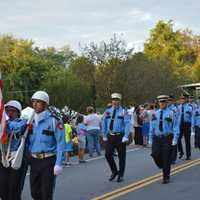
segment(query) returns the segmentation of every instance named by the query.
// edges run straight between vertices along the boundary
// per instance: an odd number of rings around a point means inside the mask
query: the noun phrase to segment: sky
[[[159,20],[173,20],[175,29],[183,29],[188,28],[192,30],[194,34],[200,34],[200,26],[199,22],[200,16],[200,1],[196,0],[111,0],[0,0],[0,34],[11,34],[16,37],[20,38],[33,40],[37,46],[42,47],[52,46],[60,48],[68,44],[74,51],[79,52],[79,46],[93,42],[107,41],[116,33],[127,42],[128,47],[135,47],[135,50],[141,50],[144,42],[149,36],[150,31]]]

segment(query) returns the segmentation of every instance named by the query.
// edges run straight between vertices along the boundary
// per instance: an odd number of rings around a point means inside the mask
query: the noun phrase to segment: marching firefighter
[[[172,146],[174,146],[177,144],[179,133],[179,129],[178,122],[174,117],[173,111],[170,110],[167,106],[168,96],[166,95],[161,95],[157,97],[157,99],[159,104],[159,108],[156,112],[155,115],[152,116],[152,120],[150,126],[150,134],[149,143],[152,144],[152,154],[151,154],[157,166],[161,169],[162,169],[163,175],[163,182],[161,183],[165,184],[169,183],[170,179],[171,158],[172,150]]]
[[[192,119],[192,129],[195,133],[195,148],[199,148],[200,150],[200,107],[199,102],[198,104],[195,111],[194,112],[194,117]]]
[[[63,122],[58,118],[54,116],[46,109],[49,104],[49,97],[47,93],[43,91],[36,91],[31,98],[32,102],[32,106],[35,112],[32,124],[32,130],[29,136],[29,148],[31,156],[30,161],[30,179],[31,195],[34,200],[53,200],[53,193],[55,184],[55,180],[56,176],[60,174],[62,170],[62,162],[65,144],[65,136]]]
[[[173,111],[174,116],[175,120],[179,120],[179,116],[178,109],[176,104],[175,97],[171,95],[170,94],[168,101],[168,108],[172,111]],[[172,148],[172,162],[170,163],[175,164],[176,164],[177,154],[177,149],[178,151],[177,146],[178,145],[174,145]]]
[[[18,101],[14,100],[10,100],[5,106],[5,110],[8,117],[7,123],[7,127],[8,141],[6,152],[6,161],[8,162],[8,166],[6,167],[1,164],[3,163],[0,163],[0,199],[5,200],[20,200],[21,198],[21,194],[23,186],[22,185],[24,181],[25,176],[24,175],[25,167],[24,159],[21,166],[19,169],[13,169],[11,166],[11,162],[14,157],[17,150],[20,144],[20,139],[23,135],[24,132],[26,128],[26,121],[21,119],[20,118],[22,108],[21,104]]]
[[[183,95],[180,96],[180,105],[178,106],[179,118],[180,124],[179,122],[180,128],[180,134],[178,142],[179,159],[180,158],[182,158],[184,154],[183,148],[182,145],[182,137],[184,137],[186,150],[186,160],[191,160],[191,135],[192,129],[191,125],[194,113],[193,112],[193,107],[189,104],[187,102],[188,96],[183,94]]]
[[[114,93],[111,95],[112,99],[112,106],[106,109],[104,113],[102,125],[103,139],[105,142],[105,156],[110,168],[112,172],[111,177],[110,175],[109,181],[110,181],[114,180],[117,176],[117,182],[122,182],[123,180],[124,173],[125,169],[126,155],[126,142],[128,141],[128,137],[130,132],[130,115],[128,115],[127,111],[121,106],[121,102],[122,96],[118,93]],[[119,163],[119,171],[117,168],[115,161],[113,157],[114,151],[116,149],[118,153]]]

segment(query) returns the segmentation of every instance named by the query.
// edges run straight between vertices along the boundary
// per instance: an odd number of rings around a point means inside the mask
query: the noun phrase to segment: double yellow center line
[[[139,181],[128,185],[112,191],[113,192],[106,193],[98,197],[93,198],[92,200],[111,200],[124,195],[128,193],[132,192],[139,189],[151,184],[157,181],[162,179],[162,173],[159,173],[155,175],[141,180]],[[196,159],[196,160],[191,161],[180,165],[176,167],[172,168],[171,173],[171,175],[173,175],[190,168],[192,167],[200,164],[200,159]]]

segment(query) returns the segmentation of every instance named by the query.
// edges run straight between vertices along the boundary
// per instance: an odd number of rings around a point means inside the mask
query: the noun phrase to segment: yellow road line
[[[104,198],[104,200],[109,200],[114,199],[116,198],[124,195],[139,189],[149,185],[160,180],[162,180],[162,176],[160,177],[158,177],[143,184],[130,189],[117,194],[107,198]],[[192,167],[200,164],[200,161],[197,162],[192,164],[191,164],[175,171],[170,174],[173,175],[185,170],[190,168]]]
[[[139,181],[128,185],[112,191],[112,192],[105,193],[105,194],[98,197],[91,199],[94,200],[110,200],[126,194],[130,192],[134,191],[138,189],[146,186],[157,181],[162,179],[162,173],[159,173],[155,175],[141,180]],[[176,167],[172,168],[171,173],[171,175],[173,175],[177,173],[192,167],[196,165],[200,164],[200,159],[196,159],[196,160],[191,161],[183,164]]]

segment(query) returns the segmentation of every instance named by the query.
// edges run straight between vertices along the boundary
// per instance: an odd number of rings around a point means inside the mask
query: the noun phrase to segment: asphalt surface
[[[199,198],[200,192],[199,186],[200,184],[200,164],[199,166],[195,166],[183,172],[181,172],[176,175],[172,176],[172,180],[171,180],[170,184],[164,185],[161,184],[160,181],[157,182],[145,187],[133,192],[128,193],[127,195],[121,196],[115,199],[118,200],[133,200],[142,199],[140,200],[146,199],[153,200],[151,199],[158,200],[167,200],[171,199],[178,200],[194,200]]]
[[[122,187],[159,173],[160,171],[155,165],[150,155],[150,149],[146,148],[133,148],[128,150],[127,157],[127,162],[124,182],[118,184],[116,181],[110,182],[108,180],[110,173],[108,166],[103,156],[91,159],[85,164],[76,164],[70,167],[65,167],[62,174],[57,177],[55,193],[55,200],[88,200]],[[199,193],[200,173],[200,165],[191,168],[172,176],[171,179],[171,183],[167,185],[162,185],[160,181],[151,184],[140,189],[117,198],[118,200],[147,199],[163,200],[167,199],[186,200],[190,200],[197,199]],[[25,186],[24,188],[22,200],[31,200],[29,186],[29,175],[27,175]],[[193,150],[192,159],[200,158],[200,150]],[[185,159],[179,160],[175,166],[186,163]]]

